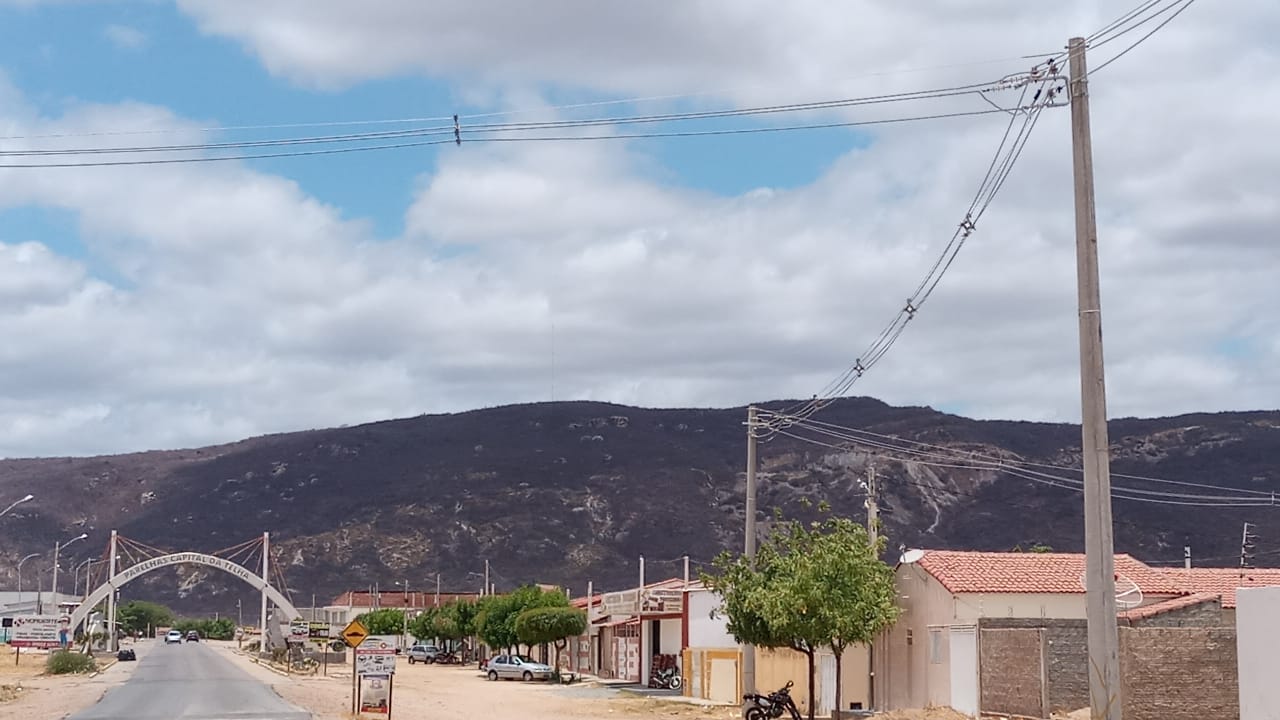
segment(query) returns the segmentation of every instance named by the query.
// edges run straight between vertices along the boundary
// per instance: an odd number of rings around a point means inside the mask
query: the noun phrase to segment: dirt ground
[[[524,720],[598,720],[602,718],[716,718],[723,720],[741,717],[738,707],[709,707],[640,698],[618,697],[614,691],[588,686],[553,686],[543,683],[489,682],[472,667],[401,664],[397,668],[393,693],[393,716],[420,718],[460,719],[517,716]],[[268,684],[287,701],[313,713],[315,720],[350,720],[351,684],[350,669],[330,667],[330,676],[294,676],[286,678],[254,663],[249,658],[232,653],[229,644],[219,648],[252,674]]]
[[[60,720],[95,704],[108,690],[125,682],[137,663],[118,663],[100,660],[101,664],[112,663],[104,671],[93,676],[83,675],[41,676],[48,655],[41,651],[23,651],[16,666],[12,648],[5,646],[0,651],[0,720]]]

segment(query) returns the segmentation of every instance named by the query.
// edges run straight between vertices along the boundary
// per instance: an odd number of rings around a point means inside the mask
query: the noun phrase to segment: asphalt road
[[[126,683],[108,692],[100,702],[91,708],[73,716],[70,720],[311,720],[311,714],[286,703],[267,686],[256,680],[203,643],[188,643],[165,645],[159,641],[151,641],[154,645],[139,653],[138,667]]]

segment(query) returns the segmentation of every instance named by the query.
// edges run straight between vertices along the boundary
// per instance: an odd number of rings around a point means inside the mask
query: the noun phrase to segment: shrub
[[[75,674],[92,672],[97,669],[96,664],[92,656],[67,650],[59,650],[50,654],[46,663],[46,673],[51,674]]]

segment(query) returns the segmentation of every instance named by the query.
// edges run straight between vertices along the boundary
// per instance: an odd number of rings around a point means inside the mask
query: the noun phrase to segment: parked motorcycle
[[[678,673],[677,668],[667,668],[658,671],[651,676],[650,681],[651,687],[660,689],[681,690],[683,683],[683,679]]]
[[[793,682],[788,681],[784,687],[767,695],[753,694],[745,694],[742,699],[747,702],[743,710],[743,715],[746,720],[771,720],[782,717],[784,712],[789,712],[792,720],[802,720],[802,716],[790,694],[790,690],[793,686]]]

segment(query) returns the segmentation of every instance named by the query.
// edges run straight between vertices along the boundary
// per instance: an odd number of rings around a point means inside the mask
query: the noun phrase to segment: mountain
[[[213,551],[252,539],[268,529],[297,606],[377,582],[384,591],[406,578],[414,590],[433,590],[438,571],[445,591],[478,590],[485,558],[500,590],[525,581],[564,583],[580,594],[591,579],[597,588],[633,587],[644,554],[650,579],[680,575],[682,554],[690,554],[695,571],[721,550],[742,547],[746,409],[645,409],[590,402],[560,402],[502,407],[260,437],[219,447],[84,458],[0,460],[0,498],[38,495],[0,520],[0,580],[13,587],[17,559],[33,551],[46,554],[24,568],[24,588],[34,587],[36,565],[48,571],[54,541],[89,532],[64,553],[62,589],[70,588],[69,569],[89,557],[104,557],[109,530],[160,549]],[[818,421],[950,449],[940,456],[897,456],[874,448],[836,449],[778,434],[760,444],[759,507],[762,529],[776,507],[793,516],[808,513],[800,499],[827,500],[837,512],[864,519],[862,481],[869,461],[876,464],[891,558],[900,545],[939,548],[1006,549],[1044,544],[1059,550],[1082,550],[1082,495],[1047,477],[959,467],[964,452],[1050,465],[1079,465],[1080,433],[1076,425],[970,420],[921,407],[893,407],[869,398],[849,398],[834,403],[813,417]],[[1111,421],[1113,473],[1269,493],[1280,488],[1280,412],[1245,412]],[[1150,562],[1180,564],[1186,541],[1206,566],[1238,563],[1242,521],[1257,524],[1259,564],[1280,547],[1279,511],[1260,493],[1261,507],[1229,508],[1186,505],[1222,492],[1208,488],[1116,477],[1115,486],[1146,491],[1145,501],[1115,500],[1116,547]],[[247,619],[255,615],[256,596],[224,574],[196,566],[155,571],[123,589],[122,596],[164,601],[188,612],[232,612],[241,598]],[[786,432],[836,444],[832,437],[793,427]],[[1035,471],[1079,480],[1071,471],[1034,467]],[[762,406],[779,410],[793,403],[777,402]]]

